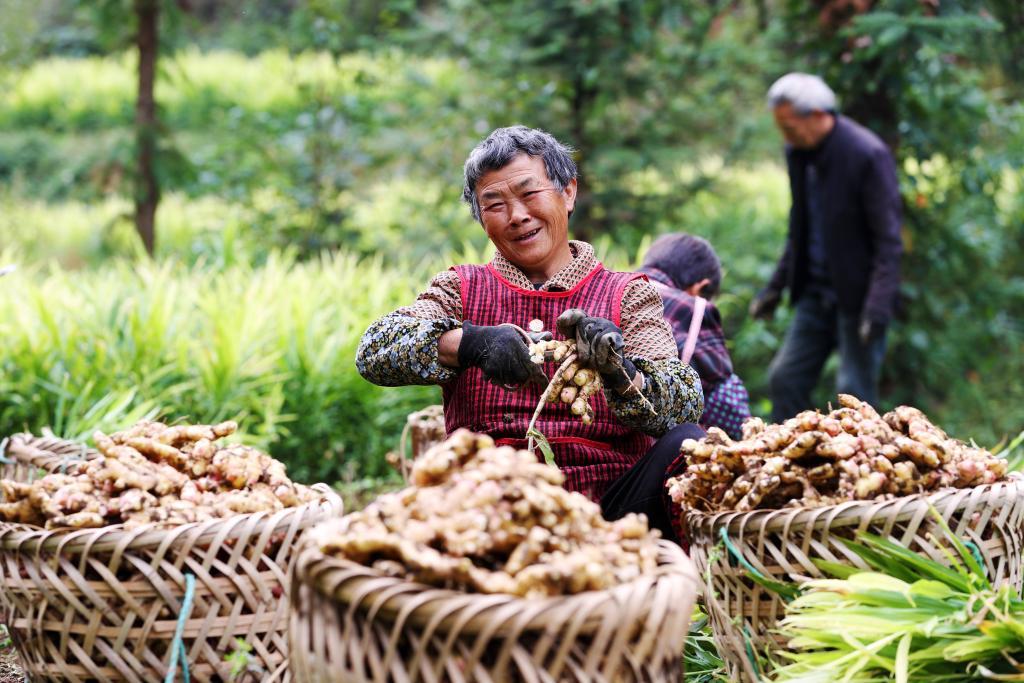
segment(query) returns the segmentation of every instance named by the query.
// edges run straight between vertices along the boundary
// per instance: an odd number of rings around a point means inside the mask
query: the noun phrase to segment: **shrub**
[[[259,268],[240,263],[221,269],[168,262],[161,264],[115,262],[94,270],[71,272],[60,269],[27,266],[0,280],[0,397],[0,434],[51,427],[58,434],[81,440],[94,428],[115,429],[145,414],[202,422],[229,418],[240,420],[245,441],[259,445],[285,461],[298,479],[333,479],[354,475],[379,476],[387,471],[382,455],[395,446],[406,414],[438,400],[436,388],[383,389],[366,383],[354,370],[354,353],[360,335],[372,319],[410,300],[428,275],[421,268],[405,267],[386,271],[379,260],[361,260],[345,253],[297,264],[287,253],[275,253]],[[3,261],[18,260],[9,251]]]

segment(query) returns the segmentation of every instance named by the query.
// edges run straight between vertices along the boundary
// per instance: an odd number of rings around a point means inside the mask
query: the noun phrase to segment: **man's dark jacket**
[[[899,290],[901,245],[901,202],[894,161],[887,147],[875,134],[848,118],[837,115],[833,129],[817,150],[807,152],[787,147],[786,154],[792,198],[786,247],[768,287],[778,293],[788,286],[792,302],[798,301],[808,285],[808,221],[806,195],[806,166],[813,158],[817,165],[827,266],[841,309],[852,314],[861,314],[875,323],[888,323],[893,314]]]

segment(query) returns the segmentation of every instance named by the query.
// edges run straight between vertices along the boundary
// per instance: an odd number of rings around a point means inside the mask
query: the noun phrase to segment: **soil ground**
[[[5,639],[3,643],[0,643],[0,683],[21,683],[24,679],[23,673],[16,663],[16,654],[14,649],[9,640]]]

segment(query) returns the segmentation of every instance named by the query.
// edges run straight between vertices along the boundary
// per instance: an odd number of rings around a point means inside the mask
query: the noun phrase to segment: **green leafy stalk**
[[[544,435],[533,426],[527,431],[527,438],[531,438],[536,442],[544,457],[545,463],[551,466],[556,466],[554,454],[550,444]]]
[[[788,651],[778,653],[782,661],[774,669],[772,680],[805,683],[832,681],[908,681],[951,682],[987,680],[1024,680],[1024,626],[1024,600],[1008,586],[993,588],[970,546],[955,536],[935,510],[931,511],[946,542],[949,567],[874,534],[860,533],[845,545],[872,569],[865,571],[825,562],[816,565],[838,578],[814,580],[803,585],[801,595],[789,603],[779,631],[788,638]]]
[[[712,638],[708,615],[704,612],[700,606],[696,606],[691,619],[689,632],[683,656],[685,672],[683,683],[720,683],[728,680],[724,663]]]

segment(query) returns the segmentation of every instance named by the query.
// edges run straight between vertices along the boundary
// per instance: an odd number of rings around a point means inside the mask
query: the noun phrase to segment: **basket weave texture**
[[[724,529],[734,549],[758,572],[771,579],[798,583],[825,575],[812,563],[815,558],[867,569],[863,561],[842,544],[841,539],[852,539],[857,531],[867,531],[889,539],[934,560],[949,564],[930,506],[937,511],[957,536],[975,546],[991,581],[1021,587],[1024,544],[1024,481],[1016,479],[992,485],[908,496],[885,502],[856,501],[818,508],[683,514],[691,539],[691,554],[704,583],[704,598],[713,628],[716,645],[726,661],[731,680],[759,681],[749,650],[761,653],[781,645],[770,633],[785,614],[782,598],[751,581],[747,570],[724,549],[718,547]]]
[[[287,681],[287,566],[301,531],[342,511],[342,502],[326,485],[313,487],[323,494],[322,501],[271,513],[262,512],[169,527],[152,525],[126,530],[119,526],[72,531],[0,523],[0,608],[22,666],[32,681],[132,681],[142,683],[165,680],[189,575],[196,579],[191,610],[183,617],[182,653],[193,681],[228,681],[231,664],[224,658],[234,650],[236,638],[244,639],[252,648],[248,660],[265,672],[259,680]],[[53,461],[35,452],[32,467],[59,467],[64,455],[55,446],[81,452],[79,444],[21,437],[21,447],[7,448],[8,458],[17,459],[34,451],[51,451]]]
[[[689,559],[677,545],[660,541],[658,571],[610,589],[560,597],[529,600],[506,594],[472,594],[437,588],[382,575],[374,569],[325,555],[315,548],[305,548],[294,567],[290,629],[291,663],[294,679],[306,683],[408,681],[444,682],[571,681],[671,681],[680,679],[681,656],[697,591],[697,576]]]
[[[395,464],[404,481],[408,482],[413,462],[430,448],[444,441],[447,435],[442,405],[432,405],[422,410],[409,414],[401,436],[400,445]]]
[[[40,477],[43,473],[59,472],[73,462],[92,459],[100,456],[99,452],[79,443],[60,439],[51,435],[37,437],[26,433],[11,435],[0,455],[6,456],[0,463],[0,478],[28,483]]]

